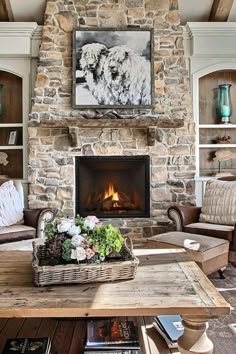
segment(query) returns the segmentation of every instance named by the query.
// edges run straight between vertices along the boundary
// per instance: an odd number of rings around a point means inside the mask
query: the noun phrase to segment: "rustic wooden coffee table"
[[[31,252],[9,251],[0,251],[0,318],[33,318],[64,317],[64,318],[108,316],[153,316],[159,314],[179,314],[183,316],[185,331],[178,344],[180,352],[186,354],[194,353],[209,354],[213,352],[213,344],[206,335],[207,320],[230,314],[230,309],[229,305],[218,292],[196,264],[189,258],[183,249],[142,249],[134,251],[140,260],[137,275],[134,280],[120,281],[111,283],[100,283],[77,285],[38,287],[34,287],[31,263]]]

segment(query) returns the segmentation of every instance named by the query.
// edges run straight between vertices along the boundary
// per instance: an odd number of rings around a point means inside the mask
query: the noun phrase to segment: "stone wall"
[[[47,2],[32,108],[29,123],[29,206],[33,208],[50,206],[65,209],[69,214],[73,214],[74,206],[74,156],[89,155],[151,155],[151,181],[150,185],[151,199],[151,215],[154,219],[150,222],[154,228],[160,226],[160,232],[163,232],[163,220],[165,220],[167,207],[172,203],[194,204],[194,185],[195,163],[194,148],[195,136],[190,92],[189,75],[184,56],[182,27],[179,25],[178,0],[52,0]],[[86,28],[90,26],[94,27],[125,28],[132,26],[154,29],[154,80],[155,102],[153,108],[145,109],[118,109],[114,110],[96,109],[72,109],[72,60],[72,30],[77,27]],[[149,231],[142,234],[144,237],[150,235]],[[127,231],[132,234],[136,231],[132,229]],[[141,227],[139,238],[144,231]]]

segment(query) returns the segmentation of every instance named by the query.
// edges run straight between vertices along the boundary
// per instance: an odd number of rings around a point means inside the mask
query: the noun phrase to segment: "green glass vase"
[[[232,106],[230,92],[231,84],[222,84],[220,85],[219,86],[219,97],[218,110],[218,114],[220,118],[220,123],[227,124],[231,123],[230,122],[230,118],[232,114]]]

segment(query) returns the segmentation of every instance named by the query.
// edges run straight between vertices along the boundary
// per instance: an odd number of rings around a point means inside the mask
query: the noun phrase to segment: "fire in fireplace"
[[[84,216],[91,215],[95,215],[99,217],[146,217],[150,216],[150,189],[149,164],[150,166],[149,156],[91,156],[89,157],[76,157],[76,213]]]

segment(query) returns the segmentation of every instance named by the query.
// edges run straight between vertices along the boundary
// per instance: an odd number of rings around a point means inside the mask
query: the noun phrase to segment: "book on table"
[[[51,342],[49,337],[43,337],[39,338],[10,338],[6,341],[2,354],[33,354],[31,353],[38,354],[50,354]]]
[[[102,353],[111,352],[122,354],[138,354],[140,348],[138,332],[138,326],[135,319],[117,317],[113,318],[97,319],[87,320],[87,335],[85,345],[85,353],[98,352]]]
[[[169,348],[177,348],[177,341],[179,337],[183,334],[184,329],[182,323],[182,319],[180,315],[160,315],[154,317],[153,327],[160,333],[165,340]]]

